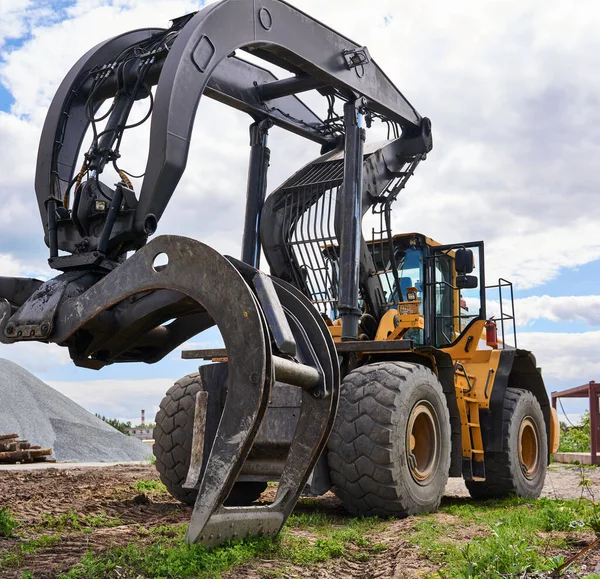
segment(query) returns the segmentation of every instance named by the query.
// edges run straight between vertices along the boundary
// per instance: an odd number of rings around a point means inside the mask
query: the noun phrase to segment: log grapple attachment
[[[326,322],[327,312],[315,308],[319,290],[314,272],[295,264],[291,247],[296,241],[287,234],[326,192],[325,187],[336,187],[337,197],[328,210],[334,225],[327,239],[313,236],[317,253],[335,249],[340,293],[333,296],[346,339],[357,335],[359,300],[373,300],[372,308],[385,305],[358,289],[373,283],[360,225],[363,214],[374,204],[389,205],[432,145],[430,121],[421,117],[375,63],[367,50],[281,0],[221,0],[198,12],[173,20],[171,27],[134,30],[96,45],[75,64],[60,86],[49,109],[40,142],[35,187],[51,267],[61,273],[48,281],[0,277],[0,339],[4,344],[33,340],[66,346],[75,365],[96,369],[118,362],[157,362],[193,336],[217,325],[226,348],[218,364],[204,371],[206,389],[197,395],[193,441],[186,486],[198,491],[186,540],[211,545],[248,535],[275,534],[280,530],[313,472],[333,427],[339,397],[340,375],[338,352]],[[175,235],[152,236],[186,166],[196,110],[202,94],[250,114],[250,157],[241,261],[227,257],[199,241]],[[265,418],[278,398],[296,400],[289,437],[278,451],[277,494],[271,505],[237,507],[224,504],[237,481],[267,476],[249,466],[279,435],[266,432]],[[268,131],[274,125],[320,145],[323,157],[294,176],[264,205],[269,162]],[[121,165],[120,145],[132,123],[128,117],[136,100],[148,102],[151,125],[146,169],[138,193]],[[386,123],[394,138],[365,152],[363,119],[369,124],[379,120]],[[295,95],[310,90],[323,97],[328,113],[324,121]],[[255,63],[257,58],[292,74],[283,80]],[[259,271],[261,246],[276,278]],[[112,187],[101,181],[113,169],[117,183]],[[207,377],[212,372],[223,387],[216,392]],[[344,113],[338,114],[334,106],[341,101]]]

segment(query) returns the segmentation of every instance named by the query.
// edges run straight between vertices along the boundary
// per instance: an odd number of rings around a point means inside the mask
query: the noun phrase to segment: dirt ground
[[[163,494],[155,495],[137,492],[133,486],[137,480],[158,480],[154,466],[137,465],[100,468],[75,468],[66,470],[0,471],[0,508],[8,507],[33,540],[48,531],[48,516],[56,518],[76,511],[81,515],[116,517],[122,522],[118,526],[97,528],[83,532],[66,529],[61,531],[62,538],[58,544],[26,554],[26,563],[20,566],[0,569],[1,579],[22,578],[24,570],[32,571],[35,578],[54,578],[60,571],[69,569],[89,551],[99,551],[133,542],[141,544],[152,539],[139,529],[187,522],[192,510]],[[388,549],[364,563],[349,558],[339,559],[307,569],[297,569],[298,576],[323,579],[348,577],[363,578],[389,578],[414,577],[425,572],[435,570],[403,536],[409,532],[417,519],[392,521],[377,540],[388,544]],[[583,494],[579,469],[550,467],[543,495],[553,498],[578,498]],[[229,579],[258,579],[271,569],[276,569],[276,562],[254,561],[225,575]],[[343,508],[331,493],[318,500],[318,510],[337,515],[343,514]],[[452,478],[447,489],[446,502],[468,495],[461,480]],[[584,471],[590,482],[589,490],[600,496],[600,469]],[[473,538],[480,530],[473,526],[462,528],[458,525],[454,530],[457,541]],[[0,555],[12,551],[20,540],[16,538],[0,538]],[[600,567],[600,552],[588,556],[589,568]],[[266,501],[274,491],[271,486],[263,497]],[[583,541],[594,539],[592,534]],[[440,518],[449,516],[438,512]],[[311,507],[297,507],[305,510]]]
[[[549,468],[547,474],[544,488],[541,496],[544,497],[558,499],[568,499],[579,498],[582,493],[580,469],[574,466],[563,466],[557,463],[553,463]],[[593,496],[583,488],[583,497],[594,500],[600,500],[600,469],[594,469],[584,468],[583,472],[589,479],[589,488]],[[458,478],[450,478],[446,490],[446,496],[451,497],[468,497],[469,495],[462,479]]]

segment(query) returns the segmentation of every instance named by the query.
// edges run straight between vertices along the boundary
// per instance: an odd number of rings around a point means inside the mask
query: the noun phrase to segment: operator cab
[[[455,343],[470,324],[476,320],[486,320],[483,241],[444,246],[432,239],[418,233],[396,234],[392,239],[394,254],[390,253],[388,240],[367,241],[367,246],[371,255],[381,287],[384,303],[383,313],[398,309],[399,304],[412,305],[415,313],[422,317],[422,328],[412,327],[402,337],[413,340],[416,346],[431,346],[443,348]],[[331,269],[330,279],[336,284],[339,277],[336,247],[329,246],[322,251]],[[364,315],[369,313],[365,300],[361,299],[359,303]],[[335,321],[338,317],[335,306],[328,315]],[[335,295],[335,289],[330,287],[328,293]]]

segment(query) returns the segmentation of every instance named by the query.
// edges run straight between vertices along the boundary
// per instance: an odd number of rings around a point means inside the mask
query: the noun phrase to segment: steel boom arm
[[[191,19],[178,36],[163,66],[156,94],[156,112],[152,120],[150,147],[144,182],[136,219],[137,226],[142,228],[146,214],[153,214],[159,219],[185,168],[195,113],[201,96],[218,64],[235,50],[244,48],[282,66],[308,74],[343,92],[365,96],[367,107],[404,127],[410,132],[419,132],[422,118],[373,61],[350,69],[344,54],[354,53],[361,48],[353,42],[281,0],[263,0],[259,2],[240,0],[223,0],[202,10]]]
[[[399,124],[406,135],[421,134],[422,118],[370,57],[367,50],[281,0],[222,0],[192,15],[174,21],[168,47],[152,56],[154,62],[144,78],[145,86],[157,85],[146,170],[132,225],[143,239],[147,215],[160,219],[185,169],[197,107],[202,94],[249,113],[257,120],[269,118],[277,125],[321,144],[333,144],[344,130],[324,122],[296,97],[296,93],[315,88],[328,95],[336,94],[346,100],[363,99],[365,111]],[[48,240],[48,202],[60,204],[79,167],[78,154],[91,118],[103,102],[134,83],[137,70],[134,66],[118,71],[124,75],[118,84],[113,65],[124,50],[166,31],[162,29],[145,29],[124,34],[100,44],[79,60],[62,83],[51,105],[44,127],[40,144],[36,177],[36,192],[45,233]],[[278,81],[271,72],[233,56],[236,50],[244,50],[292,72],[296,76]],[[92,79],[108,70],[102,83],[97,83],[91,96]],[[59,249],[68,250],[59,239]]]

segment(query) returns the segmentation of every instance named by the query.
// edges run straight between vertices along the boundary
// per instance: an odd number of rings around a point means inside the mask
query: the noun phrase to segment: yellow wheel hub
[[[522,472],[526,478],[531,479],[535,476],[539,468],[540,461],[539,452],[539,439],[537,425],[531,417],[527,415],[521,423],[519,433],[519,456]]]
[[[439,424],[435,410],[428,401],[419,401],[413,408],[408,421],[406,441],[408,464],[411,475],[419,484],[427,484],[431,476],[435,473],[439,460],[440,451]]]

